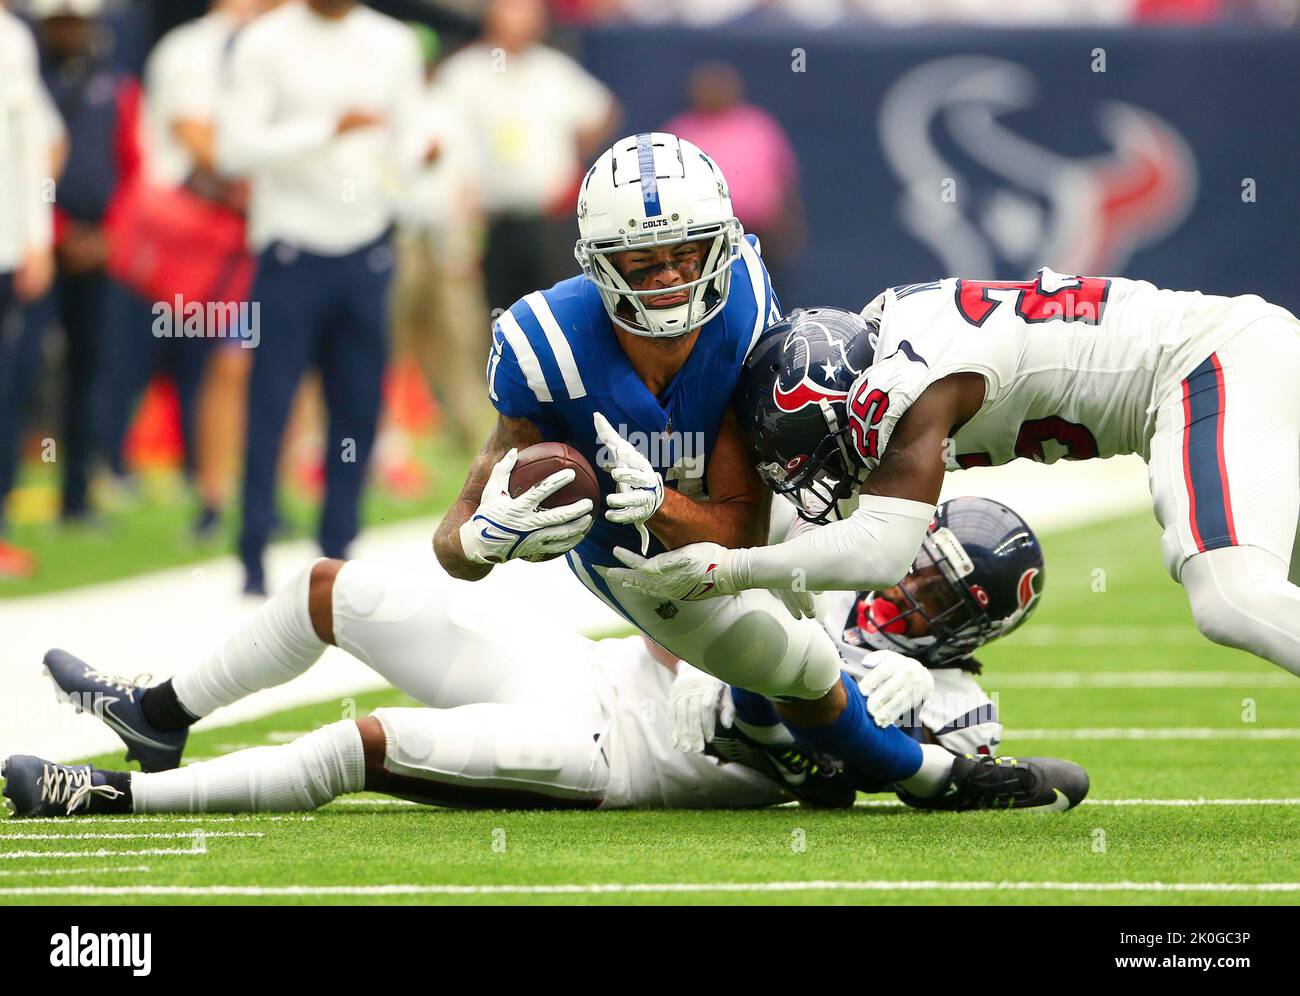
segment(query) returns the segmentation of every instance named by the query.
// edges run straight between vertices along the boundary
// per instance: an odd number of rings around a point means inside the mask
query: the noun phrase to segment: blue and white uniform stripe
[[[654,150],[651,133],[639,133],[637,137],[637,148],[641,190],[645,214],[650,217],[662,214],[657,184]]]

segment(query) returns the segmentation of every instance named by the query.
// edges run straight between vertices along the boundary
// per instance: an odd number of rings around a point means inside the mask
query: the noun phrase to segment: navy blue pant
[[[115,282],[111,282],[106,292],[107,297],[105,338],[108,345],[104,355],[99,406],[100,444],[112,470],[119,475],[125,473],[124,443],[138,402],[153,375],[160,370],[169,371],[175,383],[179,399],[186,471],[193,472],[196,449],[197,408],[204,370],[211,350],[222,347],[209,339],[158,336],[154,334],[154,302]]]
[[[33,391],[42,371],[41,338],[48,327],[57,322],[64,331],[67,352],[64,358],[60,425],[55,459],[62,476],[62,513],[65,518],[77,518],[88,513],[89,470],[97,439],[97,412],[95,402],[99,383],[105,325],[103,306],[108,278],[101,269],[82,274],[59,273],[49,294],[21,309],[0,307],[0,314],[8,313],[0,337],[0,500],[12,487],[17,468],[18,448]]]
[[[283,434],[297,386],[310,365],[319,367],[328,414],[325,457],[325,497],[319,528],[319,542],[324,556],[342,558],[359,529],[359,501],[377,427],[387,346],[387,291],[394,257],[387,236],[375,243],[344,256],[327,258],[275,243],[260,256],[251,298],[258,307],[257,332],[261,339],[255,349],[250,384],[240,555],[251,579],[262,580],[262,555],[273,524],[276,475]]]

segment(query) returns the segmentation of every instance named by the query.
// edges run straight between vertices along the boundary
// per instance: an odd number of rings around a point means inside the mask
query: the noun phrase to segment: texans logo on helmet
[[[1041,589],[1040,570],[1035,567],[1030,567],[1022,573],[1017,586],[1017,598],[1020,611],[1025,613],[1040,595]]]
[[[838,378],[842,383],[844,371],[853,374],[858,372],[845,356],[843,345],[837,342],[830,332],[808,316],[806,311],[803,319],[784,345],[786,355],[794,354],[795,361],[782,369],[773,386],[773,399],[779,410],[792,413],[822,401],[843,403],[848,397],[847,389],[840,389],[836,384]],[[821,334],[839,355],[837,359],[828,359],[819,364],[812,364],[808,337]]]

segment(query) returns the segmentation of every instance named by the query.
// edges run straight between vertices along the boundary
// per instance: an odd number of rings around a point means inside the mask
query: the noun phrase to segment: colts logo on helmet
[[[837,347],[841,359],[811,365],[811,352],[808,341],[810,335],[823,335],[829,341],[833,341],[829,332],[816,323],[805,319],[784,345],[783,355],[791,358],[782,368],[773,387],[773,399],[779,410],[792,413],[822,401],[842,402],[847,399],[848,391],[837,388],[835,378],[843,372],[853,370],[843,356],[842,347]]]

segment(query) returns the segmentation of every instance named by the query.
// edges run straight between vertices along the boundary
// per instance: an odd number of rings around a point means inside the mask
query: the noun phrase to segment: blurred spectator
[[[621,0],[626,14],[632,20],[648,23],[660,23],[675,22],[694,27],[712,27],[735,20],[752,12],[763,5],[763,0]]]
[[[766,111],[745,101],[743,83],[737,69],[725,63],[707,63],[693,70],[688,83],[689,109],[668,121],[662,129],[693,142],[715,159],[728,180],[734,211],[748,232],[759,236],[762,253],[776,288],[782,286],[782,269],[797,253],[803,238],[803,212],[798,190],[798,166],[795,151],[779,123]]]
[[[550,11],[557,21],[565,24],[584,25],[619,20],[623,13],[623,0],[550,0]]]
[[[237,31],[263,9],[264,0],[214,0],[207,15],[177,27],[159,40],[145,67],[145,170],[124,204],[114,231],[110,271],[129,290],[118,295],[106,390],[107,446],[114,471],[124,472],[122,446],[134,406],[156,368],[165,363],[173,373],[180,397],[187,467],[194,472],[201,508],[194,532],[201,537],[214,532],[233,485],[243,433],[243,414],[251,353],[237,337],[198,339],[154,335],[153,302],[239,302],[246,298],[253,271],[253,258],[247,253],[243,212],[248,198],[245,183],[221,178],[216,171],[214,141],[216,108],[226,54]]]
[[[398,267],[394,295],[394,323],[397,350],[415,358],[431,390],[441,404],[444,424],[458,445],[473,445],[482,439],[490,412],[482,386],[482,372],[487,353],[484,332],[489,324],[481,271],[482,220],[480,212],[474,138],[464,117],[444,85],[432,78],[440,42],[431,28],[414,26],[425,53],[426,79],[417,125],[430,149],[406,187],[399,203]]]
[[[259,311],[260,338],[250,379],[242,528],[239,545],[248,593],[265,593],[263,554],[273,523],[277,459],[294,391],[309,365],[319,365],[329,414],[325,466],[325,496],[318,535],[325,556],[343,558],[358,529],[358,505],[375,433],[386,352],[387,296],[393,257],[389,233],[395,215],[387,181],[410,171],[422,154],[413,122],[420,96],[421,74],[419,48],[404,25],[351,0],[306,0],[281,6],[253,22],[238,35],[231,54],[229,85],[218,106],[217,165],[225,173],[250,178],[249,237],[260,259],[251,299]]]
[[[0,4],[0,580],[29,578],[35,571],[35,558],[5,541],[5,501],[15,480],[19,442],[31,379],[26,373],[39,359],[35,342],[24,336],[19,306],[45,295],[53,276],[51,196],[48,187],[52,173],[50,134],[43,106],[46,100],[39,74],[36,46],[27,27]]]
[[[90,463],[101,433],[98,412],[109,296],[107,228],[120,197],[138,169],[139,84],[114,70],[111,60],[111,38],[102,22],[103,0],[31,0],[26,9],[38,23],[43,78],[67,130],[67,157],[54,209],[56,277],[49,297],[32,303],[25,319],[40,330],[57,320],[64,337],[62,416],[56,463],[62,471],[61,516],[65,522],[83,520],[89,516],[88,491]]]
[[[540,43],[548,27],[543,0],[488,0],[483,37],[448,59],[439,74],[448,94],[458,103],[475,132],[483,201],[488,223],[485,267],[489,307],[506,308],[523,295],[549,283],[547,215],[557,208],[571,212],[570,198],[585,161],[595,153],[618,121],[618,106],[610,91],[568,56]]]

